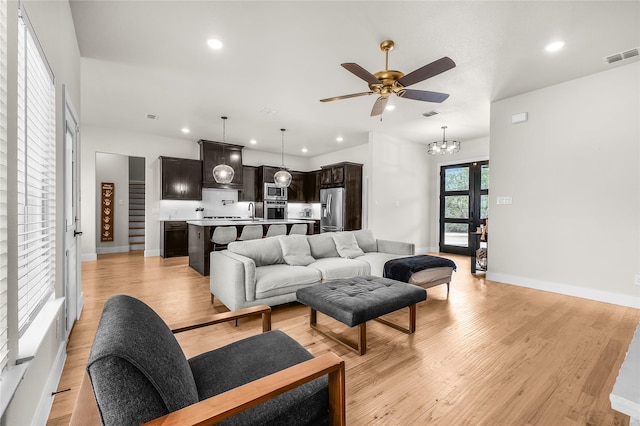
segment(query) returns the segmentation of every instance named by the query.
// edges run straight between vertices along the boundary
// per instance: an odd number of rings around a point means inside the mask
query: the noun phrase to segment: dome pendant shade
[[[213,170],[213,174],[214,180],[218,183],[224,184],[228,184],[232,182],[235,173],[232,167],[223,163],[215,166]]]
[[[281,129],[282,135],[282,164],[280,170],[274,174],[274,181],[277,187],[286,188],[290,186],[292,180],[292,176],[286,169],[284,163],[284,133],[287,129]]]
[[[214,179],[216,183],[225,184],[230,184],[234,177],[235,173],[234,169],[230,166],[225,164],[225,160],[226,159],[222,158],[222,163],[215,166],[212,171]],[[223,143],[226,143],[226,121],[228,117],[222,115],[221,119],[223,120]]]
[[[289,187],[291,183],[292,179],[292,175],[286,170],[282,169],[280,170],[274,174],[274,181],[277,187]]]

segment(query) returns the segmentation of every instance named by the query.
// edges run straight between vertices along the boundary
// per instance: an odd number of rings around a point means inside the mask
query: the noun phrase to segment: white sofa
[[[334,232],[311,235],[294,235],[233,242],[229,244],[226,250],[212,252],[210,258],[210,287],[212,303],[215,296],[231,310],[262,304],[273,306],[295,301],[297,289],[333,279],[369,275],[382,276],[384,264],[389,260],[415,254],[415,246],[411,243],[400,242],[376,239],[370,229],[356,231]]]

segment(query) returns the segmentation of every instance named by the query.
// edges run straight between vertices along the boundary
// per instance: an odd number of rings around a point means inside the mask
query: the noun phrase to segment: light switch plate
[[[508,205],[512,204],[512,197],[504,196],[500,197],[497,197],[497,204],[500,205]]]

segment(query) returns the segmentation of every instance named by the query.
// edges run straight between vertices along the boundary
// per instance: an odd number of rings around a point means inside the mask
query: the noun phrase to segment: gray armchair
[[[315,358],[294,340],[281,331],[270,331],[270,308],[264,305],[212,316],[194,325],[180,325],[171,330],[153,310],[141,301],[128,296],[121,295],[110,298],[105,305],[91,350],[86,371],[70,424],[136,425],[147,422],[151,424],[210,424],[220,422],[231,425],[259,425],[345,424],[344,362],[331,352]],[[238,341],[187,360],[173,333],[233,320],[250,315],[263,315],[263,333]]]

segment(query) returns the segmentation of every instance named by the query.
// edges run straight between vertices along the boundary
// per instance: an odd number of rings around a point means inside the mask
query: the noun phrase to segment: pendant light
[[[289,187],[291,182],[292,178],[291,174],[286,170],[284,163],[284,133],[287,129],[280,129],[282,133],[282,150],[281,148],[282,156],[282,161],[281,166],[279,171],[274,174],[274,181],[276,186],[284,188]]]
[[[222,157],[222,163],[215,166],[212,171],[214,179],[217,183],[228,184],[232,182],[235,173],[233,168],[225,163],[225,159]],[[223,144],[226,140],[226,121],[228,117],[222,115],[221,119],[223,120]]]
[[[446,140],[445,133],[447,126],[442,126],[443,133],[443,137],[442,141],[436,141],[428,144],[428,154],[432,155],[436,155],[451,154],[456,153],[460,151],[460,142],[453,140]]]

